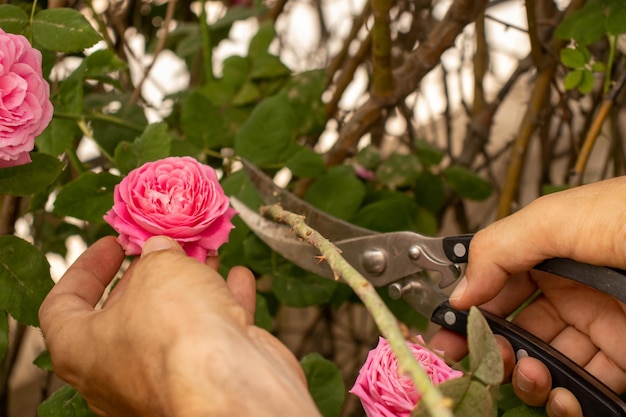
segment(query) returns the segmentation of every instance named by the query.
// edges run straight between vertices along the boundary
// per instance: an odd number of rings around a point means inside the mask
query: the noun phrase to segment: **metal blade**
[[[265,204],[273,204],[280,203],[285,210],[305,216],[308,225],[318,231],[325,237],[333,241],[346,239],[354,237],[375,234],[374,231],[356,226],[328,214],[316,208],[287,191],[277,186],[271,178],[253,164],[243,159],[242,161],[245,171],[258,191]]]
[[[375,286],[382,286],[387,285],[409,275],[422,271],[422,267],[412,261],[407,251],[410,246],[409,242],[413,237],[412,232],[395,232],[397,233],[380,234],[365,236],[333,242],[342,253],[342,257],[363,276]],[[334,274],[326,262],[319,262],[319,251],[309,244],[298,239],[288,226],[266,219],[232,196],[231,203],[241,218],[259,238],[275,251],[296,265],[304,269],[326,278],[334,278]]]
[[[325,278],[333,278],[334,274],[326,262],[317,262],[315,257],[320,255],[319,251],[309,244],[298,240],[288,226],[270,220],[263,217],[234,197],[230,197],[230,201],[232,206],[238,213],[240,217],[256,235],[272,249],[291,262],[300,267]]]

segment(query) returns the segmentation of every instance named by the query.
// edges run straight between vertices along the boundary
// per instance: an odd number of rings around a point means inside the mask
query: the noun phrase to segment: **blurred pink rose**
[[[49,98],[49,86],[42,74],[42,60],[41,53],[30,45],[26,38],[20,35],[9,34],[0,29],[0,168],[25,164],[31,161],[29,153],[34,148],[35,138],[46,128],[52,117],[53,108]]]
[[[143,245],[150,236],[163,235],[173,238],[184,248],[188,255],[204,262],[207,256],[215,256],[219,247],[228,240],[230,231],[233,227],[231,220],[236,211],[230,207],[228,197],[224,194],[214,170],[190,157],[171,157],[147,163],[129,173],[114,189],[114,207],[103,217],[119,234],[118,241],[128,255],[140,254]]]
[[[399,374],[397,359],[386,339],[380,337],[377,347],[369,352],[366,362],[361,369],[353,387],[350,392],[358,396],[368,417],[408,417],[422,396],[414,386],[409,377]],[[410,349],[434,384],[438,384],[447,380],[463,376],[462,372],[452,369],[445,362],[436,352],[431,351],[419,344],[406,342]],[[423,339],[418,335],[419,342],[423,344]]]

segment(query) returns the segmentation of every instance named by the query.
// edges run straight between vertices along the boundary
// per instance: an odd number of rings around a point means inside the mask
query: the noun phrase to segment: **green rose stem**
[[[390,345],[396,355],[400,369],[408,375],[421,394],[421,400],[430,415],[434,417],[449,417],[453,416],[451,409],[452,401],[442,395],[416,360],[407,346],[403,333],[398,322],[371,284],[341,256],[341,251],[331,242],[305,223],[303,216],[284,210],[279,204],[260,207],[260,211],[262,215],[275,221],[288,224],[298,236],[320,251],[320,261],[326,261],[335,274],[337,279],[342,278],[355,292],[360,298],[374,319],[379,329]]]

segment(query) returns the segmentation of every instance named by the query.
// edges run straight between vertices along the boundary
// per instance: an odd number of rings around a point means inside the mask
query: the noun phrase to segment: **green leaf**
[[[322,156],[308,148],[304,147],[286,162],[286,166],[292,171],[293,175],[300,177],[317,177],[323,175],[326,171],[324,161]]]
[[[566,76],[564,80],[564,86],[566,90],[570,90],[575,88],[579,86],[582,80],[583,76],[583,70],[579,69],[575,69],[577,70],[570,71]]]
[[[415,199],[419,205],[427,209],[432,213],[437,213],[445,206],[447,197],[445,186],[441,176],[435,174],[425,169],[417,179],[413,188]]]
[[[90,409],[86,402],[83,398],[74,388],[69,385],[65,385],[52,395],[37,408],[37,417],[97,417]]]
[[[80,131],[75,121],[67,119],[53,118],[51,122],[41,135],[36,138],[36,144],[38,151],[55,157],[63,153],[72,146],[74,142],[78,137]]]
[[[626,22],[626,5],[620,3],[616,8],[612,9],[607,16],[606,23],[606,29],[608,34],[615,36],[626,34],[626,25],[623,23]]]
[[[323,304],[329,302],[333,295],[338,283],[333,280],[319,277],[292,265],[288,265],[275,271],[272,281],[272,289],[275,295],[283,304],[293,307],[301,308]]]
[[[342,408],[345,398],[345,391],[346,391],[341,372],[335,364],[321,356],[319,353],[310,353],[302,358],[300,362],[306,377],[308,388],[319,410],[324,417],[339,417],[341,413]]]
[[[188,140],[203,149],[210,149],[224,144],[225,127],[222,116],[219,110],[204,93],[197,91],[193,91],[186,99],[183,105],[181,117],[181,123],[183,132]]]
[[[29,17],[25,10],[17,6],[10,4],[2,4],[0,7],[0,26],[6,33],[23,34],[29,23]]]
[[[418,158],[421,163],[427,166],[437,165],[441,163],[446,154],[432,145],[425,140],[421,139],[416,139],[415,144]]]
[[[561,39],[572,39],[583,45],[588,45],[602,38],[605,33],[605,15],[602,5],[596,2],[590,2],[572,13],[563,20],[555,30],[555,36]]]
[[[43,191],[51,184],[52,184],[63,170],[64,164],[56,158],[49,155],[33,152],[31,154],[32,162],[24,165],[0,169],[0,193],[20,196],[24,196]]]
[[[593,74],[590,70],[584,69],[582,72],[582,79],[578,87],[579,91],[583,94],[588,94],[593,90],[595,83],[595,78]]]
[[[422,168],[417,156],[410,154],[404,154],[394,153],[378,167],[376,171],[376,175],[379,181],[391,189],[395,189],[413,185],[421,172]]]
[[[492,185],[488,182],[470,170],[460,166],[453,165],[443,170],[443,175],[448,185],[462,197],[471,200],[481,201],[486,199],[492,194]]]
[[[41,369],[52,372],[53,371],[53,367],[51,358],[49,350],[45,350],[42,352],[34,359],[33,364],[40,368]]]
[[[95,223],[104,223],[103,217],[106,212],[112,208],[114,187],[120,182],[121,178],[107,172],[96,173],[90,172],[86,172],[76,179],[63,187],[59,192],[54,204],[54,213],[63,216],[69,216]]]
[[[602,73],[606,71],[606,67],[604,63],[602,62],[594,62],[591,66],[591,70],[594,72]]]
[[[8,351],[9,345],[9,330],[8,315],[3,311],[0,315],[0,364],[4,359]]]
[[[452,379],[438,385],[438,388],[445,397],[452,399],[454,406],[453,412],[455,417],[493,417],[495,413],[494,401],[488,388],[473,379],[468,375],[458,378]],[[422,402],[419,402],[417,411],[414,415],[420,417],[425,417],[429,415],[426,410]]]
[[[50,266],[45,256],[31,244],[17,237],[10,235],[0,236],[0,309],[7,312],[20,323],[32,326],[38,326],[38,310],[43,300],[54,284],[50,276]]]
[[[265,297],[257,292],[256,297],[256,304],[254,320],[254,324],[259,327],[271,332],[273,328],[273,320],[268,308],[267,301]]]
[[[282,91],[287,97],[293,109],[297,121],[296,126],[296,135],[301,136],[318,135],[324,130],[327,119],[325,104],[322,99],[326,84],[327,74],[325,69],[302,72],[291,77],[282,89]]]
[[[469,314],[467,327],[469,356],[470,364],[470,368],[474,377],[487,385],[497,385],[502,382],[504,375],[504,366],[502,357],[493,333],[492,333],[486,320],[478,308],[471,307]]]
[[[305,200],[321,210],[341,219],[349,219],[354,214],[361,204],[365,195],[365,186],[356,177],[352,168],[348,166],[339,166],[330,168],[326,174],[320,177],[310,186],[305,195]]]
[[[115,160],[117,168],[124,174],[146,163],[165,158],[170,155],[171,141],[171,137],[168,132],[168,126],[164,123],[157,123],[148,125],[141,136],[132,143],[126,142],[122,142],[116,147],[115,154]]]
[[[285,77],[291,74],[291,70],[279,59],[281,58],[271,55],[262,55],[255,58],[252,63],[252,68],[249,75],[250,79],[255,80],[267,79]]]
[[[584,67],[588,61],[582,51],[578,49],[574,48],[562,48],[560,54],[560,58],[563,65],[571,69],[576,69]]]
[[[119,143],[124,141],[133,142],[137,136],[142,133],[148,123],[146,119],[145,111],[141,106],[134,104],[123,104],[120,109],[106,115],[127,123],[125,125],[119,124],[115,124],[105,120],[92,120],[91,124],[93,131],[94,138],[106,155],[113,157],[115,150]],[[122,104],[127,102],[127,98],[123,96],[109,96],[111,101],[119,100]]]
[[[531,407],[523,404],[515,408],[509,410],[504,413],[501,417],[548,417],[544,407]]]
[[[437,220],[431,212],[419,206],[411,197],[396,192],[395,195],[388,195],[381,199],[368,204],[361,208],[350,220],[357,225],[373,230],[381,232],[386,232],[406,230],[411,230],[430,235],[434,235],[437,230]]]
[[[248,56],[253,59],[263,55],[267,55],[270,45],[276,36],[273,20],[267,19],[261,25],[251,40],[248,50]]]
[[[282,164],[300,150],[301,146],[294,141],[295,120],[293,111],[289,102],[283,93],[269,98],[260,103],[253,111],[248,119],[241,127],[235,139],[235,150],[238,156],[242,157],[259,166],[278,164]]]
[[[245,82],[237,92],[232,100],[232,105],[237,106],[244,106],[250,104],[254,104],[262,98],[262,94],[257,85],[252,82]]]
[[[553,193],[563,191],[570,188],[569,185],[563,185],[547,184],[543,184],[541,190],[541,194],[544,195]]]
[[[45,48],[50,50],[69,53],[72,52],[78,52],[90,47],[102,39],[82,14],[76,10],[69,8],[44,9],[35,15],[32,25],[32,29],[34,40]]]
[[[376,167],[380,162],[381,158],[380,154],[380,150],[376,147],[371,145],[367,145],[359,151],[356,157],[357,163],[367,169],[372,169]]]

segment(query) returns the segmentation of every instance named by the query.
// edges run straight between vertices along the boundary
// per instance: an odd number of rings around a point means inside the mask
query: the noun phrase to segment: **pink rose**
[[[366,362],[361,369],[353,387],[350,392],[358,396],[368,417],[408,417],[422,396],[414,386],[409,377],[399,374],[397,359],[386,339],[380,337],[377,347],[369,352]],[[436,352],[431,351],[419,344],[406,342],[410,349],[434,384],[438,384],[447,380],[463,376],[462,372],[452,369],[445,362]],[[419,342],[423,344],[423,339],[418,335]]]
[[[29,152],[33,150],[36,136],[43,132],[52,118],[53,108],[49,98],[49,86],[42,74],[42,60],[41,53],[30,45],[26,38],[20,35],[9,34],[0,29],[0,168],[25,164],[31,161]]]
[[[118,241],[128,255],[140,254],[143,245],[151,236],[164,235],[173,238],[184,248],[188,255],[204,262],[207,256],[215,256],[219,247],[228,240],[230,231],[233,227],[231,220],[236,211],[230,207],[228,197],[224,194],[214,170],[190,157],[171,157],[147,163],[129,173],[114,189],[114,206],[103,218],[119,233]]]

